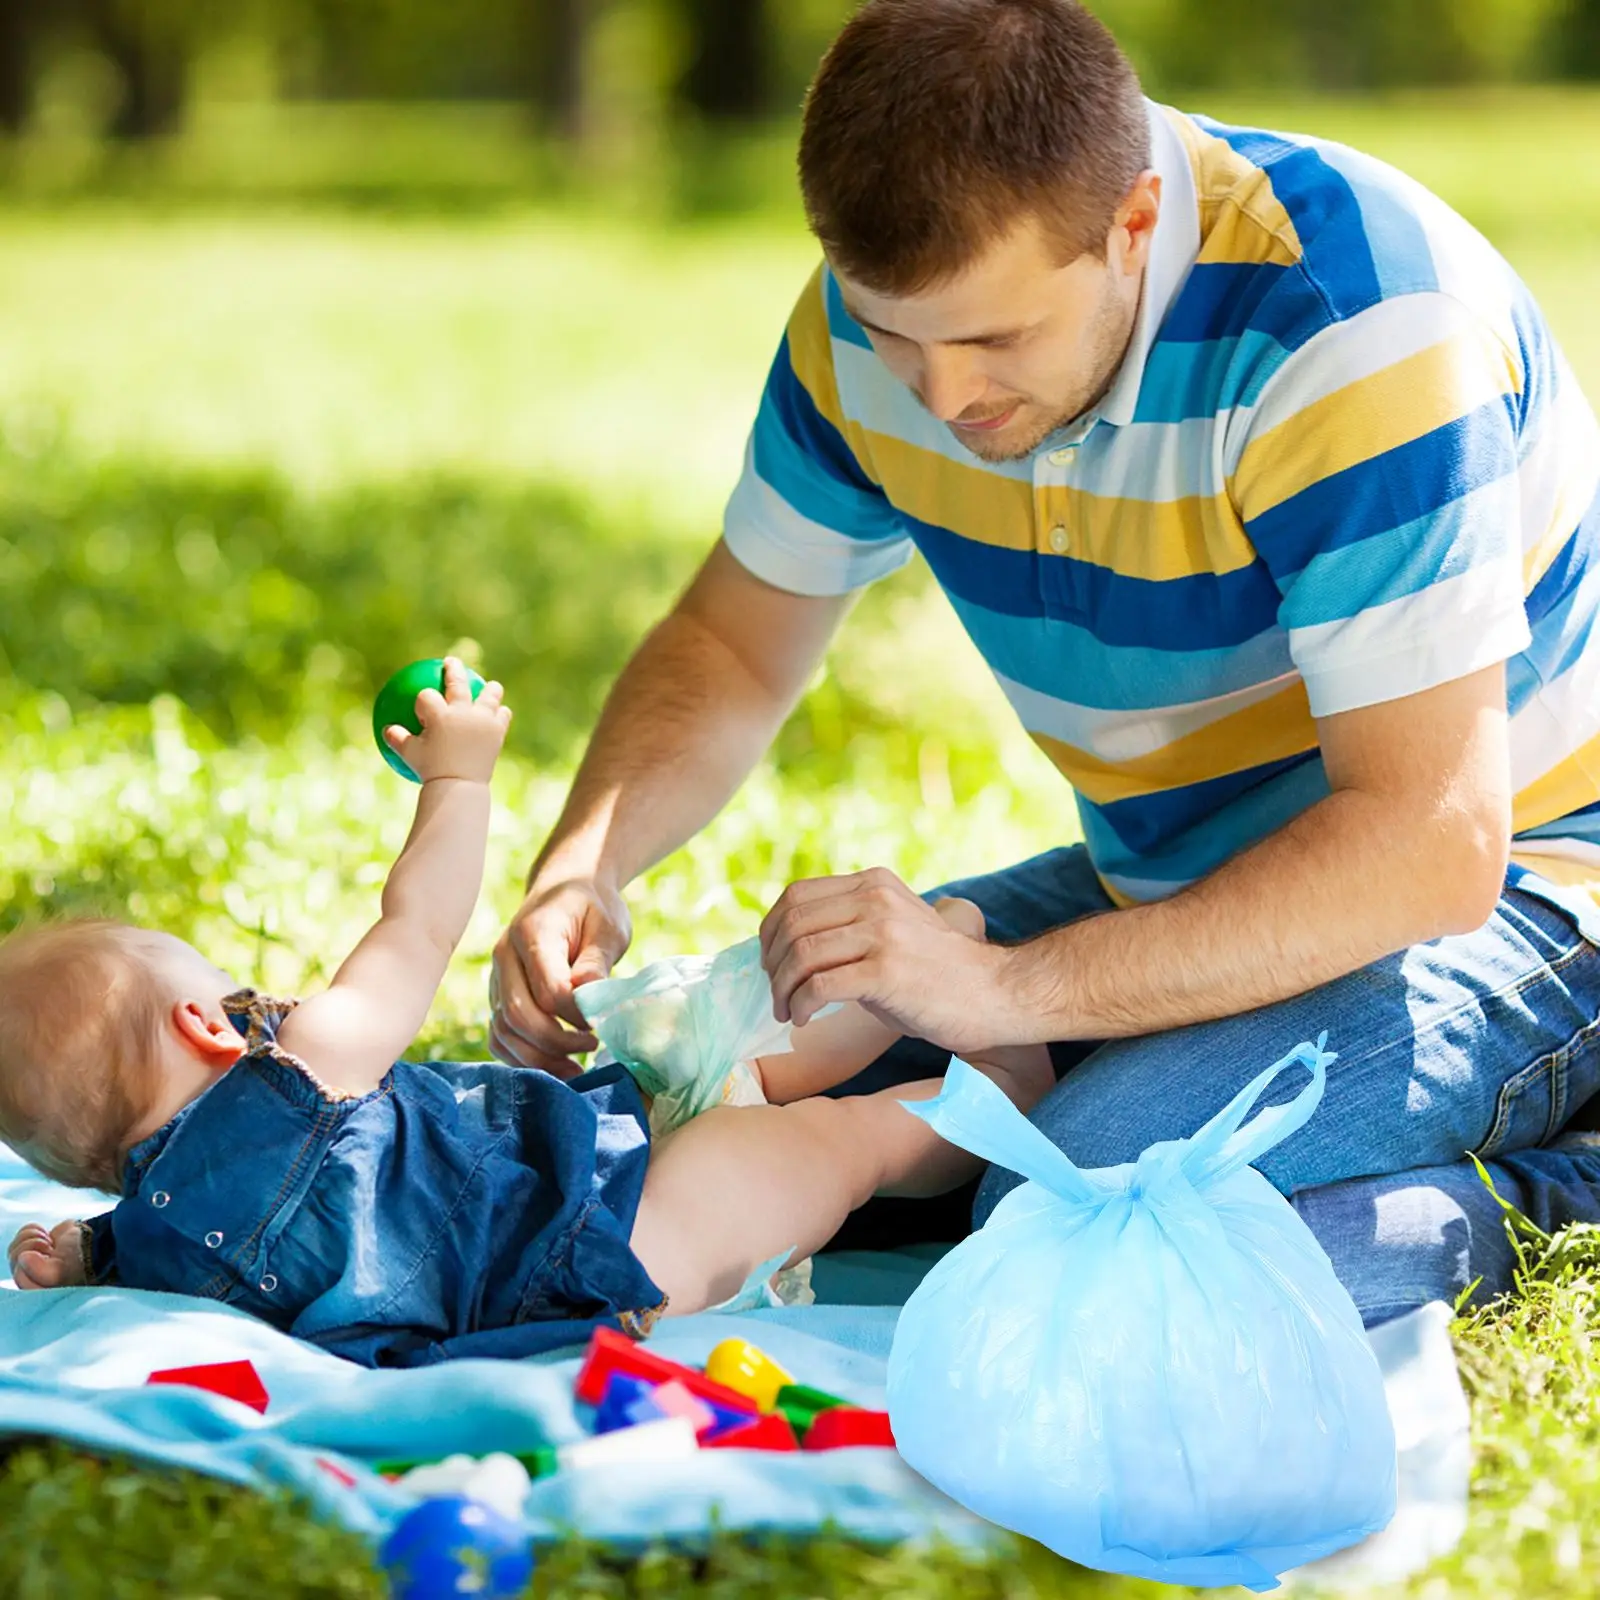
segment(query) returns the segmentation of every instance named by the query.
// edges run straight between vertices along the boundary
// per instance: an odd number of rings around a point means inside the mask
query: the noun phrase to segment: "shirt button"
[[[268,1274],[260,1281],[259,1286],[262,1292],[268,1294],[274,1293],[278,1286],[278,1281],[274,1275]]]
[[[156,1191],[151,1197],[151,1204],[154,1209],[163,1209],[169,1204],[170,1196],[166,1191]]]
[[[1060,467],[1068,465],[1071,460],[1073,452],[1071,448],[1062,448],[1054,450],[1049,453],[1048,460],[1052,465]]]
[[[1061,525],[1057,525],[1050,531],[1049,540],[1051,548],[1057,554],[1066,552],[1068,544],[1068,534],[1066,528]]]
[[[204,1241],[205,1245],[211,1249],[216,1249],[223,1243],[224,1235],[220,1232],[214,1231],[207,1234]]]

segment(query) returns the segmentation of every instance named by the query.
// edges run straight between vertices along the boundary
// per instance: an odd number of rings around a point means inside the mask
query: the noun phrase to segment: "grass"
[[[485,962],[614,672],[711,540],[780,325],[811,264],[776,141],[729,160],[765,203],[743,219],[707,215],[692,195],[534,199],[549,179],[498,113],[354,111],[214,117],[189,144],[130,167],[71,147],[10,151],[11,200],[0,238],[0,759],[0,930],[33,909],[115,907],[189,937],[229,969],[281,990],[318,982],[365,925],[408,822],[411,793],[379,765],[366,720],[372,690],[400,660],[457,646],[505,679],[519,716],[500,772],[486,893],[422,1043],[453,1054],[483,1051]],[[639,959],[741,937],[791,877],[882,862],[918,884],[1003,864],[1074,835],[1070,796],[1012,722],[992,682],[925,577],[911,570],[866,595],[774,750],[717,823],[632,890]],[[1600,1593],[1587,1509],[1600,1495],[1600,1366],[1590,1351],[1597,1259],[1582,1239],[1541,1268],[1531,1257],[1525,1295],[1457,1322],[1477,1446],[1472,1526],[1461,1550],[1401,1592],[1431,1600]],[[383,1591],[364,1546],[289,1503],[24,1441],[0,1469],[0,1595],[376,1595]],[[1590,289],[1600,260],[1600,95],[1213,106],[1218,114],[1320,130],[1392,156],[1487,226],[1532,283],[1592,393],[1600,395],[1600,325]],[[1078,1572],[1030,1547],[989,1565],[819,1540],[753,1549],[725,1539],[699,1564],[663,1551],[624,1567],[574,1545],[546,1559],[536,1592],[553,1595],[905,1594],[943,1600],[1158,1591]],[[253,160],[264,141],[279,152],[270,173]]]

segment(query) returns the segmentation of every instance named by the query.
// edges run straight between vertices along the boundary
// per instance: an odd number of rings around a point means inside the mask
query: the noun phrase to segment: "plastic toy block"
[[[704,1374],[655,1354],[613,1329],[595,1329],[575,1387],[576,1399],[598,1406],[604,1395],[606,1381],[617,1371],[655,1383],[680,1382],[696,1397],[739,1413],[753,1414],[756,1408],[750,1398],[707,1378]]]
[[[775,1409],[779,1389],[795,1383],[794,1376],[756,1346],[742,1339],[730,1338],[719,1343],[708,1356],[705,1371],[708,1378],[748,1397],[765,1413]]]
[[[847,1406],[842,1406],[818,1413],[803,1438],[802,1447],[809,1451],[862,1446],[895,1447],[888,1413]]]
[[[710,1404],[697,1398],[676,1379],[668,1383],[657,1386],[648,1398],[657,1415],[681,1416],[690,1421],[695,1430],[697,1439],[718,1428],[718,1416]],[[639,1421],[650,1420],[645,1417],[638,1417]],[[723,1416],[733,1415],[724,1411]]]
[[[561,1470],[573,1470],[598,1465],[636,1465],[641,1463],[677,1459],[694,1454],[698,1447],[692,1424],[685,1418],[674,1416],[610,1432],[559,1447],[557,1454]]]
[[[618,1372],[609,1377],[594,1420],[594,1431],[600,1435],[672,1414],[654,1402],[653,1393],[656,1386],[644,1379]]]
[[[816,1416],[830,1409],[847,1406],[849,1402],[823,1391],[803,1385],[792,1384],[781,1387],[776,1398],[776,1410],[788,1418],[797,1435],[802,1439]]]
[[[269,1394],[251,1361],[240,1360],[155,1371],[148,1376],[147,1384],[192,1387],[233,1399],[263,1414],[268,1410]]]
[[[749,1421],[741,1427],[716,1434],[701,1442],[706,1449],[738,1448],[775,1451],[796,1451],[799,1447],[794,1428],[781,1413],[771,1412]]]
[[[527,1470],[531,1479],[535,1480],[553,1475],[559,1471],[558,1451],[555,1446],[538,1447],[535,1451],[516,1454],[516,1458]]]

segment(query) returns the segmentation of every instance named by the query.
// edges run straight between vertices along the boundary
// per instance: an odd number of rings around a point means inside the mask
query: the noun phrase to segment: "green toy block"
[[[781,1386],[777,1392],[775,1409],[787,1418],[801,1442],[815,1417],[826,1410],[851,1405],[847,1400],[806,1385],[793,1384]]]

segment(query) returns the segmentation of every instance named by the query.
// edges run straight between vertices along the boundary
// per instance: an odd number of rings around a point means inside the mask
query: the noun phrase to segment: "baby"
[[[666,1136],[650,1138],[645,1097],[621,1065],[600,1066],[571,1081],[507,1065],[396,1061],[419,1030],[479,894],[490,808],[489,781],[511,716],[495,683],[473,701],[461,663],[448,661],[444,691],[419,696],[420,735],[389,728],[387,740],[423,781],[411,834],[383,889],[381,915],[319,995],[280,1003],[254,993],[174,936],[106,921],[63,922],[17,933],[0,945],[0,1137],[54,1180],[119,1194],[115,1209],[90,1221],[24,1227],[9,1248],[15,1282],[23,1289],[106,1283],[217,1299],[365,1365],[413,1365],[460,1355],[524,1356],[577,1341],[602,1322],[642,1337],[658,1317],[719,1305],[774,1259],[798,1260],[824,1245],[851,1211],[875,1194],[934,1195],[965,1181],[979,1166],[897,1103],[938,1093],[936,1078],[849,1100],[816,1097],[879,1055],[895,1035],[856,1006],[800,1029],[793,1051],[748,1063],[768,1104],[713,1107]],[[1054,1082],[1043,1049],[978,1063],[1025,1110]],[[983,937],[978,908],[955,900],[940,907],[952,937]]]

